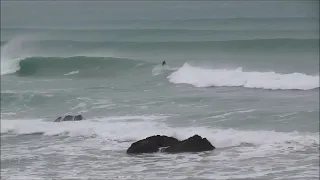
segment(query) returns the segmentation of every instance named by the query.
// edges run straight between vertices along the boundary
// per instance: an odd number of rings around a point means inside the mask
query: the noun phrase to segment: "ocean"
[[[312,180],[319,179],[319,1],[302,0],[288,1],[225,1],[10,1],[1,1],[1,180],[45,180],[62,179],[66,180],[131,179],[165,180],[240,179]],[[207,138],[217,149],[209,152],[172,154],[160,153],[133,155],[126,154],[127,148],[135,141],[157,134],[176,137],[181,140],[197,134]],[[73,122],[53,122],[58,116],[82,114],[87,120]],[[166,61],[167,66],[161,66],[162,61]]]

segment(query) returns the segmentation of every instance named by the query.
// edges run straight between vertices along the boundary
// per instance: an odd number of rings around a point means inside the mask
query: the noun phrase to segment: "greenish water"
[[[1,2],[1,176],[7,179],[208,179],[319,179],[319,173],[319,1],[277,1],[157,2],[42,2]],[[197,134],[206,137],[217,149],[211,152],[173,155],[158,153],[147,155],[129,156],[124,152],[134,141],[156,134],[164,134],[182,139]],[[68,114],[82,114],[87,120],[78,122],[52,123],[56,117]],[[167,66],[160,66],[163,60],[167,61]]]

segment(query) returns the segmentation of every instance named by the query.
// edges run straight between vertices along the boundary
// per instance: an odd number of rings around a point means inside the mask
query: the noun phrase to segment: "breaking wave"
[[[138,68],[150,66],[146,63],[130,59],[121,58],[105,57],[94,57],[78,56],[73,57],[32,57],[21,60],[10,64],[15,67],[9,68],[13,71],[3,71],[9,74],[15,73],[19,76],[63,76],[76,75],[80,74],[84,76],[102,76],[115,75],[129,69],[134,68]]]
[[[223,86],[234,87],[257,88],[277,90],[309,90],[319,88],[319,75],[308,75],[300,73],[282,74],[274,72],[245,72],[240,68],[234,70],[220,69],[205,69],[203,68],[190,66],[189,64],[185,63],[182,67],[168,76],[169,81],[176,84],[188,84],[192,85],[196,87],[212,87],[216,86],[220,87]]]

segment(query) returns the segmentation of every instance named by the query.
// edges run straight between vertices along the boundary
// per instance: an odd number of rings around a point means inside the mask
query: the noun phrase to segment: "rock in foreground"
[[[134,143],[127,149],[127,153],[151,153],[158,152],[160,147],[166,147],[170,146],[179,142],[176,138],[164,136],[156,135],[158,136],[152,136],[138,141]]]
[[[162,149],[163,147],[162,152],[172,153],[193,152],[198,152],[214,150],[216,148],[205,138],[200,137],[202,136],[196,135],[195,135],[185,140],[181,141],[177,140],[177,139],[172,137],[164,136],[156,135],[158,136],[152,136],[138,141],[134,143],[128,148],[127,153],[131,154],[146,153],[151,153],[158,152],[161,147]]]
[[[63,117],[65,118],[59,117],[53,122],[71,121],[77,121],[84,120],[83,116],[81,115],[71,116],[73,115],[66,115],[68,116]]]
[[[176,144],[174,144],[165,149],[164,148],[164,152],[174,153],[185,152],[198,152],[214,150],[215,148],[206,138],[202,138],[202,137],[198,135],[195,135],[185,140],[181,141]]]

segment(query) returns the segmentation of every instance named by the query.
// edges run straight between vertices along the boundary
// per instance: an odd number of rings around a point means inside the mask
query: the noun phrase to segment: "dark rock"
[[[62,119],[62,117],[58,117],[54,122],[60,122]]]
[[[78,115],[74,117],[74,121],[79,121],[84,119],[82,115]]]
[[[206,138],[202,138],[202,137],[198,135],[195,135],[185,140],[179,142],[168,147],[163,150],[165,152],[172,153],[191,152],[198,152],[214,150],[215,148]]]
[[[166,147],[170,146],[179,142],[176,138],[164,136],[156,135],[158,136],[152,136],[138,141],[134,143],[127,149],[127,153],[151,153],[158,152],[160,147]]]
[[[73,121],[74,117],[75,116],[68,115],[64,117],[62,121]]]
[[[202,136],[196,135],[195,135],[185,140],[181,141],[177,140],[176,138],[164,136],[156,135],[158,136],[152,136],[138,141],[134,143],[128,148],[127,153],[151,153],[158,152],[160,147],[161,148],[161,152],[173,153],[192,152],[198,152],[214,150],[216,148],[205,138],[200,137]]]
[[[83,116],[81,115],[71,116],[73,115],[66,115],[68,116],[63,117],[65,118],[59,117],[53,122],[71,121],[77,121],[84,120]]]

